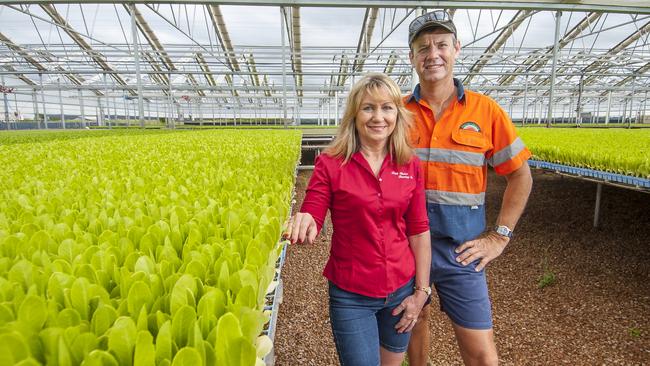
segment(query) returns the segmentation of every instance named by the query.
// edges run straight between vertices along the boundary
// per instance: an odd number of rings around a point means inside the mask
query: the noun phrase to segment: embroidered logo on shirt
[[[480,128],[477,123],[470,121],[466,121],[468,122],[464,122],[460,127],[461,130],[470,130],[472,131],[479,132],[481,131]]]
[[[392,175],[396,175],[398,179],[414,179],[413,176],[412,176],[405,172],[396,172],[395,171],[391,172]]]

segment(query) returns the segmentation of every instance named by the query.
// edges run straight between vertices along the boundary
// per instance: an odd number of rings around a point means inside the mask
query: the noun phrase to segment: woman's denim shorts
[[[398,333],[395,326],[401,318],[403,313],[393,316],[392,311],[407,297],[413,294],[414,278],[409,282],[384,298],[373,298],[349,292],[329,282],[329,304],[331,324],[335,343],[341,365],[366,366],[376,366],[380,364],[380,346],[391,352],[401,353],[406,351],[410,337],[410,332]]]

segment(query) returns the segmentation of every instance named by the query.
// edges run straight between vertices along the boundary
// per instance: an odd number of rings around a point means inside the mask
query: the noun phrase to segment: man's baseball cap
[[[442,28],[454,34],[457,39],[457,31],[449,13],[443,10],[436,10],[424,14],[414,19],[409,26],[409,46],[413,41],[423,30],[435,28]]]

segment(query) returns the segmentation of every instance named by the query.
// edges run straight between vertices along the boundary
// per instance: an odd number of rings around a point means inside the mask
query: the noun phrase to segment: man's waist
[[[473,193],[469,192],[451,191],[430,189],[426,189],[425,191],[427,203],[436,204],[456,206],[474,206],[483,205],[485,202],[485,192]]]

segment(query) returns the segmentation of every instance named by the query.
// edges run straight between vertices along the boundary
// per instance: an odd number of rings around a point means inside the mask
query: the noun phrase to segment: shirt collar
[[[351,155],[351,159],[360,165],[369,169],[370,167],[367,161],[363,156],[363,154],[359,151],[356,152]],[[395,164],[394,163],[393,158],[391,154],[389,153],[384,160],[380,169],[380,173],[383,170],[385,165]]]
[[[457,98],[459,102],[463,101],[465,97],[464,89],[462,84],[459,79],[455,78],[453,78],[453,82],[455,87],[456,87],[457,93]],[[406,102],[408,103],[414,100],[419,103],[420,99],[421,99],[420,88],[420,84],[418,83],[415,87],[412,94],[408,97]]]

